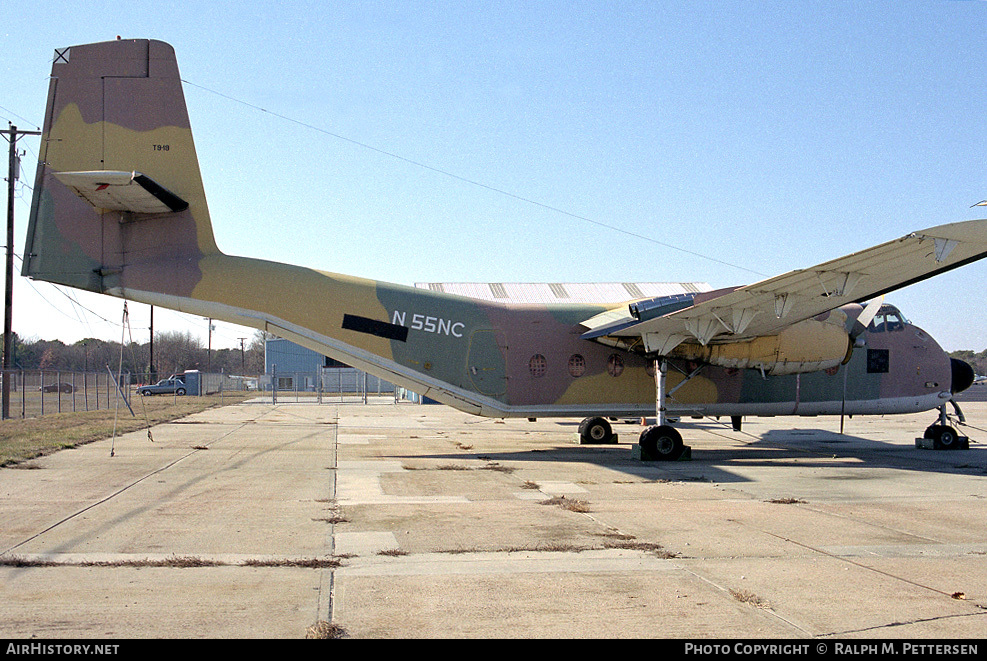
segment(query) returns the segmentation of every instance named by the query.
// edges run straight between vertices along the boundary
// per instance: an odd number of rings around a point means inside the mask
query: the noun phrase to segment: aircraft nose
[[[951,367],[952,379],[951,392],[954,394],[965,390],[971,386],[975,377],[973,367],[964,361],[955,358],[951,358]]]

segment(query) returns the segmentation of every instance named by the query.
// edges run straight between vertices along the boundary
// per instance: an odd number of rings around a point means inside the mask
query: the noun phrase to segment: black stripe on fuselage
[[[343,329],[364,333],[388,339],[406,342],[409,329],[407,327],[356,315],[344,314],[342,325]]]

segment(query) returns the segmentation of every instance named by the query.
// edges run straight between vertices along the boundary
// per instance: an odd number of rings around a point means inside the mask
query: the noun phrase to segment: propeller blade
[[[868,303],[868,304],[854,322],[853,327],[849,333],[851,341],[854,341],[864,332],[875,317],[883,304],[884,296],[882,295]]]

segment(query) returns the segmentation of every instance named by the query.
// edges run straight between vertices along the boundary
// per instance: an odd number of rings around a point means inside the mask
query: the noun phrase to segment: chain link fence
[[[0,379],[9,380],[9,418],[29,418],[52,414],[91,411],[115,407],[121,394],[129,403],[144,392],[153,397],[181,397],[256,393],[256,397],[249,400],[261,403],[307,402],[320,403],[393,403],[401,401],[418,401],[417,395],[360,370],[349,368],[325,368],[306,372],[277,372],[255,376],[229,375],[191,371],[161,379],[151,375],[126,373],[118,376],[108,372],[84,372],[49,370],[11,370],[3,372]]]
[[[129,403],[146,387],[152,387],[160,381],[147,374],[124,373],[118,377],[107,370],[103,372],[90,371],[86,372],[47,370],[7,370],[0,375],[0,384],[5,380],[9,380],[9,418],[28,418],[60,413],[93,411],[115,407],[121,394]],[[154,395],[183,396],[195,396],[242,392],[250,389],[249,385],[254,383],[254,391],[259,378],[199,373],[179,375],[182,383],[189,382],[183,391],[155,391]]]
[[[396,402],[407,398],[404,390],[375,376],[354,368],[321,368],[317,370],[296,372],[278,371],[275,365],[273,371],[260,377],[259,387],[266,401],[274,403],[283,402],[350,403],[361,403]]]

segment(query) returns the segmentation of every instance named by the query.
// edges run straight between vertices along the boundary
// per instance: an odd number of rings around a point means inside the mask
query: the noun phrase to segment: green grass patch
[[[108,409],[93,411],[51,414],[36,418],[0,420],[0,467],[6,467],[69,448],[112,437],[115,427],[117,436],[182,418],[212,408],[239,403],[257,395],[255,393],[218,396],[145,398],[143,404],[137,396],[132,403],[136,417],[121,403],[119,411]]]

